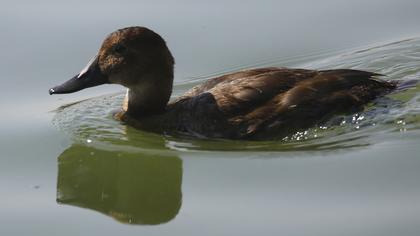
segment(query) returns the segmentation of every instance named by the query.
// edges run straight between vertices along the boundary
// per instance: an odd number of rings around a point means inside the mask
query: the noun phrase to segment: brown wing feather
[[[218,84],[224,82],[229,82],[237,79],[250,77],[253,76],[270,72],[281,70],[281,68],[274,67],[271,67],[267,68],[263,68],[253,69],[236,72],[229,74],[210,79],[203,83],[192,88],[182,95],[179,99],[196,96],[204,92],[205,92],[214,87]]]
[[[305,129],[323,120],[333,114],[353,111],[371,100],[395,87],[396,86],[385,81],[379,81],[370,77],[379,75],[377,74],[363,71],[351,70],[330,70],[328,71],[322,71],[312,79],[301,81],[292,88],[283,94],[279,94],[271,100],[259,108],[242,117],[242,122],[248,123],[247,135],[251,135],[263,131],[270,130],[270,133],[276,134],[284,134],[301,129]],[[282,132],[275,132],[276,129]]]
[[[201,93],[206,92],[213,95],[220,110],[228,117],[252,110],[263,104],[273,98],[273,97],[290,89],[297,83],[303,80],[314,77],[319,72],[308,70],[287,69],[275,68],[271,68],[269,69],[261,69],[242,72],[233,75],[229,75],[222,80],[220,77],[215,79],[218,82],[214,84],[210,81],[211,86],[205,86],[206,90],[203,88],[200,89]]]

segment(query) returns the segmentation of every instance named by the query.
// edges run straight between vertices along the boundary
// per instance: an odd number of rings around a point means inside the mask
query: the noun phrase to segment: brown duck
[[[169,102],[173,84],[174,60],[164,40],[156,33],[144,27],[128,27],[113,32],[104,41],[98,53],[80,73],[68,81],[49,90],[50,94],[72,93],[90,87],[107,83],[120,84],[128,88],[127,94],[122,109],[115,117],[139,129],[168,134],[185,134],[198,137],[240,139],[265,139],[285,136],[323,122],[334,114],[353,112],[362,108],[365,104],[395,88],[396,84],[372,78],[380,74],[357,70],[343,69],[318,71],[314,70],[279,68],[264,68],[241,71],[210,79],[204,83],[194,87],[173,101]]]

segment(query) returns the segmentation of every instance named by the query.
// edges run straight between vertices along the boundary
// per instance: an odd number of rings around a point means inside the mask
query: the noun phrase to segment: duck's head
[[[137,96],[136,100],[142,100],[142,96],[160,95],[150,99],[166,104],[169,99],[172,88],[173,78],[173,70],[174,60],[164,40],[156,33],[144,27],[128,27],[116,31],[110,34],[104,41],[97,55],[93,57],[83,70],[75,76],[66,82],[49,90],[49,94],[59,94],[72,93],[86,88],[108,83],[115,84],[119,84],[125,86]]]

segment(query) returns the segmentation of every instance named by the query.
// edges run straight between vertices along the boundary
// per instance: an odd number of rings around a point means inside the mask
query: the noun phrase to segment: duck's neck
[[[123,110],[129,115],[133,117],[138,118],[161,113],[164,112],[171,95],[172,90],[173,76],[172,74],[154,74],[143,77],[140,83],[135,86],[130,86],[127,92],[124,102],[123,106]]]

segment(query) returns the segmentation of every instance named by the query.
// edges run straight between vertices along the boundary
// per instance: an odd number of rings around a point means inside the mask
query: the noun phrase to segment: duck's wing
[[[299,81],[294,87],[283,93],[279,93],[263,105],[246,114],[231,119],[245,125],[246,131],[246,135],[252,135],[264,131],[276,132],[285,134],[309,127],[333,114],[349,112],[353,111],[382,94],[395,88],[395,84],[373,78],[381,75],[369,72],[356,70],[328,70],[324,71],[320,71],[313,78]]]
[[[261,68],[239,71],[210,79],[209,79],[203,83],[196,86],[190,89],[177,99],[178,100],[188,97],[193,97],[208,91],[213,88],[221,84],[224,86],[229,83],[236,80],[246,80],[256,76],[262,76],[280,72],[280,73],[287,74],[294,73],[291,71],[309,71],[307,70],[289,69],[285,68],[271,67]],[[235,82],[238,83],[240,82]]]
[[[238,72],[211,79],[202,84],[191,89],[181,96],[178,100],[187,98],[192,99],[205,95],[211,95],[217,104],[218,109],[224,113],[228,117],[243,113],[252,110],[268,101],[278,94],[285,92],[294,87],[298,82],[315,77],[318,73],[318,71],[298,69],[276,68],[262,68]]]

